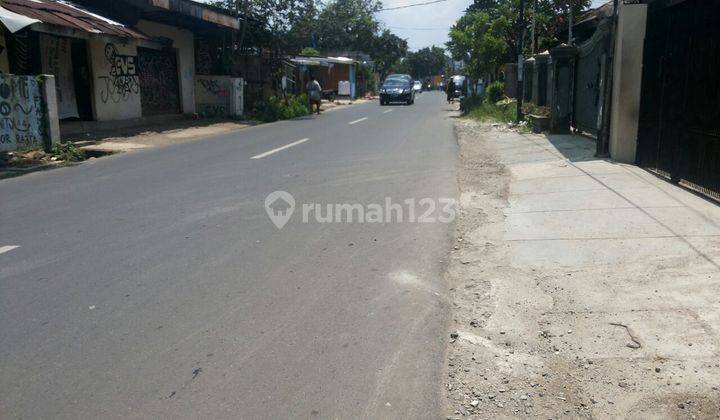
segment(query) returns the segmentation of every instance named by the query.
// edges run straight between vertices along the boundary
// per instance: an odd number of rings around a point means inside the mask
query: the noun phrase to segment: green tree
[[[501,64],[508,61],[511,56],[509,53],[511,48],[504,36],[507,32],[509,23],[505,17],[501,16],[493,20],[489,14],[479,11],[470,11],[460,18],[456,24],[452,27],[449,35],[450,39],[447,45],[454,59],[465,61],[467,71],[471,77],[478,78],[488,73],[494,74]]]
[[[365,51],[372,45],[381,25],[374,14],[382,8],[381,2],[374,0],[331,0],[319,13],[315,27],[318,39],[318,45],[321,50],[342,50]]]
[[[501,64],[508,62],[515,62],[519,53],[520,33],[524,36],[524,47],[522,53],[528,56],[532,43],[530,30],[520,27],[519,0],[476,0],[468,8],[465,13],[450,30],[447,46],[453,58],[465,60],[472,76],[479,77],[486,73],[495,73]],[[535,16],[535,37],[537,41],[537,51],[542,51],[557,43],[556,36],[558,29],[566,29],[562,27],[569,5],[576,13],[589,6],[591,0],[527,0],[524,19],[527,26]]]
[[[244,18],[246,26],[243,47],[246,51],[251,46],[271,49],[282,54],[312,53],[313,55],[332,50],[359,51],[369,54],[374,62],[376,70],[383,76],[399,63],[400,58],[406,56],[408,48],[407,42],[387,29],[383,29],[375,16],[382,6],[379,0],[329,0],[326,4],[315,0],[215,0],[212,4]],[[311,44],[314,51],[303,49]]]
[[[407,41],[390,32],[389,30],[385,29],[379,35],[375,37],[371,46],[371,51],[367,51],[372,57],[375,63],[376,70],[382,79],[394,68],[398,65],[400,59],[406,55],[408,50],[408,46]]]
[[[320,56],[320,52],[316,49],[311,47],[306,47],[301,50],[300,55],[303,56],[312,57],[316,57]]]
[[[260,46],[282,51],[299,51],[302,45],[310,44],[310,34],[318,12],[315,0],[213,0],[209,4],[221,8],[232,14],[244,18],[243,46]]]
[[[445,51],[442,47],[433,46],[421,49],[415,52],[409,52],[403,61],[399,69],[404,73],[407,73],[417,79],[423,78],[442,73],[444,69],[446,61]]]

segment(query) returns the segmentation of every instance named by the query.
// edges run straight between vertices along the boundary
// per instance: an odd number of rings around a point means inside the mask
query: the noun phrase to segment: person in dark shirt
[[[454,100],[454,94],[456,86],[454,81],[451,77],[448,82],[446,87],[447,99],[448,103],[452,103]]]

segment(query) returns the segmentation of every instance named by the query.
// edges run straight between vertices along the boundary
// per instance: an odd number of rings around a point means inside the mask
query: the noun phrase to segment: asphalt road
[[[456,149],[450,113],[440,93],[420,94],[414,106],[379,106],[376,102],[337,109],[316,117],[258,126],[189,143],[94,160],[75,166],[0,181],[0,418],[236,418],[259,419],[302,418],[438,418],[443,414],[441,392],[448,308],[442,270],[453,241],[451,223],[338,223],[301,222],[302,203],[384,203],[387,196],[396,204],[408,199],[456,197],[455,171]],[[282,230],[271,223],[264,208],[266,196],[277,189],[293,194],[297,210]],[[307,140],[278,151],[266,153],[303,139]]]

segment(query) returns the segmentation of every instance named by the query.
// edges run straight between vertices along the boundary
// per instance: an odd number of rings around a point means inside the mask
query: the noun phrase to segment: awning
[[[133,30],[120,23],[88,11],[70,2],[64,1],[42,0],[2,0],[2,11],[7,12],[7,19],[4,12],[0,17],[0,21],[13,33],[32,24],[41,23],[69,28],[95,34],[103,34],[125,38],[150,39],[139,32]]]
[[[32,24],[41,22],[39,20],[27,17],[13,12],[2,7],[0,7],[0,21],[12,34]]]
[[[323,66],[328,67],[334,64],[345,64],[350,65],[358,62],[350,58],[344,57],[314,57],[298,56],[290,59],[291,62],[299,65],[318,66]]]

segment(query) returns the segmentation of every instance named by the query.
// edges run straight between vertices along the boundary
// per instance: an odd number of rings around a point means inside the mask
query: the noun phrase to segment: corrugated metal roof
[[[91,33],[111,35],[125,38],[150,39],[143,34],[129,28],[120,23],[93,13],[67,1],[39,0],[2,0],[2,6],[6,9],[26,17],[37,19],[43,23],[66,27]]]
[[[346,57],[319,57],[297,56],[298,57],[291,58],[290,61],[296,64],[302,65],[319,66],[328,66],[331,64],[354,64],[358,62],[354,60]]]

